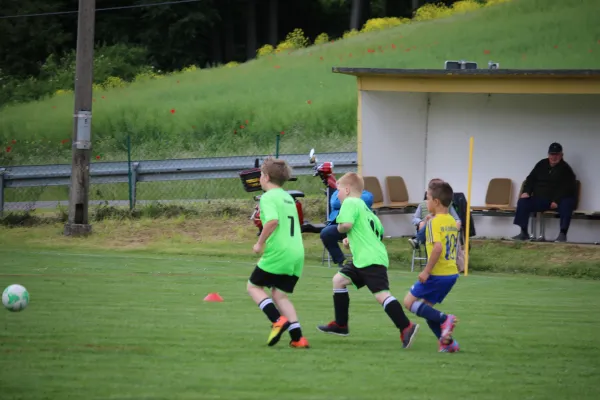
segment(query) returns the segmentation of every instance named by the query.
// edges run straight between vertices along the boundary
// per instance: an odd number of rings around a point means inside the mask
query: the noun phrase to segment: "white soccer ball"
[[[26,308],[29,302],[29,294],[26,288],[18,284],[14,284],[9,286],[3,291],[2,296],[2,302],[5,307],[10,311],[16,312],[20,311]]]

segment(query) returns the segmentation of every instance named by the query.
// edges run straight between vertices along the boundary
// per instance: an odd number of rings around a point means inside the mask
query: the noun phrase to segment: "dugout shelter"
[[[553,142],[562,143],[566,160],[574,170],[580,185],[580,195],[569,233],[569,242],[600,242],[600,70],[541,70],[473,69],[457,70],[353,68],[334,67],[332,72],[354,76],[357,82],[358,98],[357,113],[358,171],[364,176],[367,189],[375,193],[374,204],[389,236],[414,235],[414,228],[410,222],[415,205],[422,200],[427,183],[431,178],[441,178],[449,182],[456,192],[468,193],[469,139],[474,138],[472,169],[471,210],[478,237],[505,238],[518,234],[518,228],[512,224],[515,209],[523,181],[538,161],[547,156],[548,146]],[[554,212],[534,215],[530,231],[553,240],[558,233],[558,218]]]

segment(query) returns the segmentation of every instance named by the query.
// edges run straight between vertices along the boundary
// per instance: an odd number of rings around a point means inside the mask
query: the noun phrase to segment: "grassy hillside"
[[[136,83],[124,88],[94,93],[94,156],[102,160],[126,159],[126,135],[131,135],[134,147],[133,156],[139,159],[263,153],[274,151],[275,133],[283,131],[282,152],[304,152],[314,145],[322,151],[353,150],[355,146],[356,89],[354,78],[331,73],[332,66],[418,68],[442,68],[446,59],[466,59],[475,61],[486,67],[489,60],[500,62],[502,68],[600,68],[600,25],[597,20],[598,0],[515,0],[508,3],[434,21],[412,23],[380,32],[362,34],[352,38],[258,59],[236,67],[187,72],[144,83]],[[0,111],[0,143],[4,148],[0,156],[0,165],[69,161],[73,99],[71,95],[61,95],[48,100],[5,108]]]

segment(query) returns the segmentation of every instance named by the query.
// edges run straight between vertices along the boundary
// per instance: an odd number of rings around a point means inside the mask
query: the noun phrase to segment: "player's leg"
[[[320,234],[320,237],[324,245],[329,253],[334,264],[336,264],[342,267],[345,260],[344,254],[340,247],[338,242],[343,239],[343,235],[339,232],[337,228],[337,224],[331,224],[323,229]]]
[[[358,278],[355,267],[346,265],[339,272],[335,274],[332,280],[333,286],[333,298],[335,319],[328,324],[318,326],[317,329],[322,332],[344,336],[349,334],[348,324],[349,316],[349,305],[350,301],[347,286],[353,283],[358,289],[364,285]]]
[[[385,312],[400,331],[401,335],[401,340],[405,349],[411,346],[420,326],[411,322],[406,315],[401,305],[398,301],[391,293],[389,287],[389,282],[387,274],[387,268],[383,266],[371,266],[360,269],[366,285],[373,294],[378,302],[383,306]]]
[[[427,324],[438,340],[440,340],[442,331],[441,324],[438,322],[433,321],[426,319]],[[433,308],[435,305],[423,299],[420,299],[420,301],[424,302],[424,303]]]
[[[247,286],[247,290],[249,294],[262,311],[263,311],[272,324],[272,331],[267,343],[270,347],[276,344],[281,336],[281,334],[276,335],[280,329],[283,333],[289,326],[289,321],[285,316],[281,316],[279,311],[271,299],[266,293],[264,288],[272,286],[273,275],[257,267],[256,267],[249,279]]]
[[[283,315],[289,321],[289,325],[287,329],[291,338],[290,346],[298,348],[308,348],[309,346],[307,339],[303,337],[301,328],[294,305],[290,300],[287,293],[280,289],[274,288],[272,291],[272,297]],[[283,332],[278,334],[280,337]]]
[[[457,320],[456,316],[450,314],[448,315],[433,308],[430,304],[441,303],[455,283],[459,275],[455,275],[446,277],[431,276],[426,285],[417,281],[406,295],[404,301],[405,307],[418,316],[422,317],[431,322],[430,327],[440,323],[441,329],[440,336],[440,340],[446,340],[450,338],[454,329]],[[436,334],[437,329],[432,328],[432,331]]]

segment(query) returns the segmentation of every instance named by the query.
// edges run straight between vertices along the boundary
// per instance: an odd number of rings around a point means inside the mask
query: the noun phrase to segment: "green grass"
[[[172,209],[158,210],[148,206],[140,219],[114,218],[93,222],[93,236],[83,239],[73,239],[62,236],[63,224],[55,221],[29,219],[30,227],[0,228],[0,241],[5,249],[16,249],[31,248],[82,252],[99,251],[115,253],[133,251],[142,254],[182,255],[233,259],[254,260],[249,251],[256,240],[256,229],[248,219],[249,205],[241,203],[231,203],[226,207],[220,204],[208,204],[197,208],[195,213],[188,213],[165,218]],[[470,270],[476,272],[522,273],[545,276],[564,276],[600,280],[600,247],[591,245],[560,245],[552,243],[516,243],[509,241],[496,241],[478,240],[473,242],[470,257]],[[406,270],[410,268],[411,251],[406,238],[385,239],[393,270]],[[305,233],[304,238],[307,262],[320,261],[323,248],[318,235]],[[312,203],[305,207],[307,218],[317,221],[316,215],[323,215],[319,204]],[[44,217],[43,213],[36,213],[34,217]]]
[[[134,158],[140,159],[264,153],[274,151],[276,133],[284,131],[281,153],[304,153],[315,145],[319,151],[350,150],[355,149],[356,111],[356,84],[354,78],[331,73],[332,66],[416,68],[443,68],[444,61],[450,59],[466,59],[478,62],[484,68],[489,60],[500,62],[502,68],[600,68],[600,26],[597,22],[597,0],[517,0],[508,3],[437,21],[414,23],[380,32],[365,34],[346,40],[249,62],[238,67],[197,71],[176,75],[150,82],[94,94],[94,156],[100,155],[103,160],[125,160],[127,134],[132,136]],[[73,97],[63,96],[43,101],[8,107],[0,111],[0,145],[13,146],[10,153],[0,152],[0,165],[45,162],[69,162],[70,145],[60,144],[61,140],[71,138]]]
[[[424,323],[413,348],[403,351],[391,321],[366,290],[351,291],[351,336],[343,338],[319,334],[314,326],[332,319],[331,278],[335,271],[310,260],[293,297],[304,332],[313,347],[309,351],[286,348],[286,337],[275,349],[265,346],[269,323],[245,292],[245,282],[252,269],[254,257],[248,255],[250,248],[246,242],[235,258],[164,254],[154,251],[87,251],[39,246],[0,247],[0,288],[18,282],[30,290],[31,304],[21,313],[0,312],[0,352],[4,361],[0,379],[3,400],[62,398],[112,399],[262,399],[274,393],[287,399],[423,399],[441,398],[492,399],[520,398],[537,399],[560,398],[597,399],[600,395],[596,377],[599,371],[600,347],[596,339],[600,323],[592,311],[600,307],[599,282],[566,279],[472,273],[460,279],[441,309],[457,314],[461,320],[455,332],[462,348],[458,354],[438,354],[435,340]],[[397,297],[403,296],[417,276],[393,267],[390,271],[391,288]],[[224,303],[203,303],[203,296],[214,291],[223,295]]]

